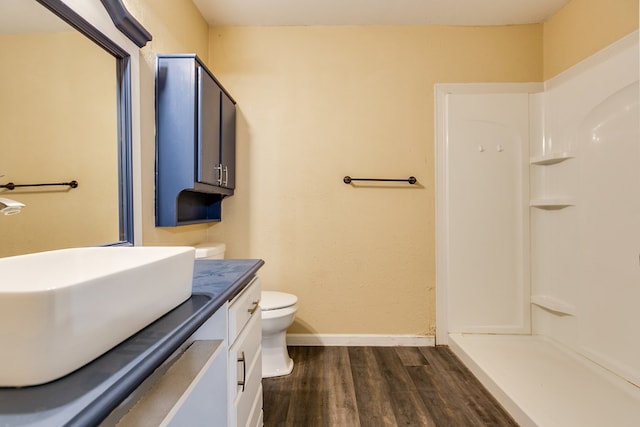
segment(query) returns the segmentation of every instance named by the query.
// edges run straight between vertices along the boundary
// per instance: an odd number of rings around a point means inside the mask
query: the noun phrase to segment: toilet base
[[[262,343],[262,377],[266,378],[289,375],[292,372],[294,364],[293,360],[289,356],[286,344],[286,333],[283,331],[279,333],[263,336]]]
[[[265,367],[264,359],[263,361],[263,365],[262,378],[269,378],[289,375],[292,372],[294,364],[293,359],[289,358],[285,365],[278,367],[269,366]]]

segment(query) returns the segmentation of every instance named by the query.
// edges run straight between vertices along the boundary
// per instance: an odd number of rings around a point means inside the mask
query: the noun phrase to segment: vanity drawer
[[[260,317],[261,315],[259,304],[261,295],[261,288],[259,278],[255,277],[243,291],[231,301],[229,308],[229,330],[228,337],[229,343],[233,343],[247,323],[254,315]]]

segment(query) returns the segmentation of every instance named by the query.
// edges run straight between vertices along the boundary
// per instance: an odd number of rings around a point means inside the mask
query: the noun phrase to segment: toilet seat
[[[298,299],[295,295],[287,293],[274,291],[262,291],[260,303],[261,311],[268,311],[281,309],[285,308],[290,307],[296,304]]]

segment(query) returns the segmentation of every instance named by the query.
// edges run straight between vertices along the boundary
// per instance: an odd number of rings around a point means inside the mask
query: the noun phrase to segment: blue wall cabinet
[[[235,101],[200,60],[194,55],[159,55],[157,59],[156,80],[156,226],[172,226],[221,220],[221,205],[224,197],[232,195],[235,187],[235,138],[236,116]]]

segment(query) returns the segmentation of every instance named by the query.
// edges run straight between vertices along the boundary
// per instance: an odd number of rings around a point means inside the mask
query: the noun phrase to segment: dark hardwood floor
[[[418,426],[456,427],[473,426],[518,426],[513,420],[448,348],[440,347],[289,347],[289,351],[296,364],[290,376],[264,379],[264,427],[288,426],[302,427],[331,426],[339,427]]]

